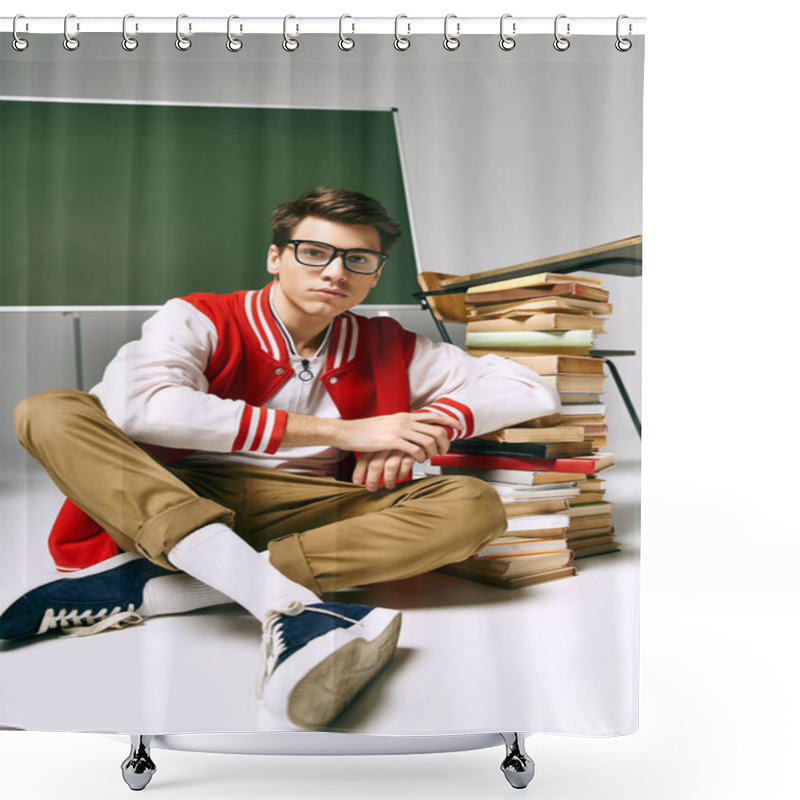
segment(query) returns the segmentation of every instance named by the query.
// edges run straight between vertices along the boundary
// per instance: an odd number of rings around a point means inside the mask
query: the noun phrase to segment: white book
[[[513,517],[508,520],[507,531],[536,530],[558,528],[567,528],[570,524],[570,517],[563,514],[543,514],[539,515],[529,515],[517,517]]]
[[[499,482],[531,487],[538,472],[534,471],[510,469],[476,469],[456,467],[441,467],[441,475],[463,475],[480,478],[492,484]],[[563,485],[559,484],[540,484],[544,488],[550,488]]]
[[[556,498],[565,498],[576,497],[581,493],[575,482],[557,483],[538,486],[525,486],[518,484],[503,483],[492,481],[491,484],[500,497],[502,502],[512,502],[529,499]]]
[[[562,407],[561,411],[562,417],[590,415],[605,415],[606,411],[606,407],[604,403],[584,403],[576,404],[562,403]]]
[[[530,476],[526,479],[529,483],[519,482],[518,475],[531,476],[531,472],[515,470],[491,470],[443,467],[432,465],[426,461],[419,471],[415,471],[414,477],[435,476],[446,474],[462,474],[480,478],[494,487],[503,502],[511,502],[529,499],[558,498],[568,498],[577,496],[580,492],[575,481],[535,485],[529,484]],[[507,473],[509,478],[491,477],[489,473]]]

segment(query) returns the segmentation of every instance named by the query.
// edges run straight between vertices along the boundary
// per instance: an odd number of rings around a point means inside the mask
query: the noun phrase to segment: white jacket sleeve
[[[557,390],[532,370],[508,359],[493,355],[476,358],[468,355],[452,344],[437,343],[418,335],[415,350],[409,369],[412,411],[433,411],[454,417],[464,423],[464,431],[452,431],[450,439],[468,438],[539,417],[559,413],[561,408]]]
[[[214,452],[231,452],[237,439],[252,444],[253,436],[247,437],[242,428],[243,424],[262,431],[276,421],[259,417],[277,413],[266,409],[255,409],[243,401],[226,399],[208,393],[208,383],[204,371],[218,343],[216,330],[211,320],[183,299],[172,299],[143,325],[141,338],[122,347],[107,367],[100,383],[89,391],[101,401],[109,417],[131,438],[139,443],[184,449],[196,449]],[[260,438],[262,452],[267,450],[270,436]],[[253,449],[247,446],[236,449]]]

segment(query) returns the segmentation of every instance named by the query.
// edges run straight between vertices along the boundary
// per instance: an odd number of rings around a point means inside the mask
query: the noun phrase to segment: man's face
[[[279,292],[294,313],[328,320],[362,302],[373,287],[377,284],[380,272],[369,275],[358,274],[344,269],[341,253],[326,267],[309,267],[296,262],[293,245],[286,246],[281,250],[273,244],[269,251],[267,262],[268,272],[276,277]],[[316,217],[305,217],[292,231],[291,239],[327,243],[337,248],[348,249],[357,248],[381,251],[379,232],[373,226],[342,224]]]

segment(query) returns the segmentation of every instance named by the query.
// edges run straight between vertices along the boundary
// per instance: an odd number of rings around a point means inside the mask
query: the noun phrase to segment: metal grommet
[[[559,34],[558,27],[559,20],[568,18],[564,14],[560,14],[555,17],[554,26],[554,33],[555,39],[553,45],[556,50],[562,52],[568,49],[570,45],[569,39]],[[570,24],[568,21],[566,28],[566,33],[568,37],[570,33]]]
[[[17,29],[17,23],[19,19],[25,19],[24,15],[18,14],[13,19],[12,28],[13,38],[12,45],[15,51],[21,52],[27,49],[29,41],[19,36]]]
[[[626,15],[621,15],[617,17],[616,26],[616,39],[615,46],[618,51],[622,52],[626,52],[632,48],[632,42],[630,39],[622,37],[620,31],[621,25],[620,27],[621,20],[630,18]],[[632,27],[630,23],[628,25],[628,35],[632,34]]]
[[[287,28],[289,20],[297,19],[292,15],[288,15],[284,17],[283,30],[284,41],[282,43],[282,48],[288,52],[292,52],[298,49],[300,43],[298,39],[289,36]],[[299,25],[296,25],[296,33],[299,33]]]
[[[76,50],[79,47],[80,43],[77,38],[70,36],[68,29],[69,20],[76,18],[76,14],[66,14],[64,21],[64,39],[63,46],[66,50],[71,52]],[[76,24],[76,31],[79,31],[79,24]]]
[[[411,43],[409,38],[399,36],[399,23],[400,19],[407,19],[407,15],[398,15],[395,19],[395,37],[394,46],[397,51],[404,51],[408,49]],[[410,28],[410,23],[407,23],[407,36],[410,36],[411,31]]]
[[[460,45],[460,40],[455,36],[449,35],[448,26],[450,19],[457,19],[456,14],[449,14],[445,17],[444,24],[444,36],[443,45],[446,50],[451,51],[457,50]],[[460,23],[456,22],[456,34],[460,34]]]
[[[139,43],[137,39],[128,35],[127,30],[127,20],[136,18],[132,14],[128,14],[123,17],[122,26],[122,40],[121,45],[124,50],[131,52],[137,48]],[[138,31],[138,24],[136,28]]]
[[[339,39],[338,46],[343,51],[349,51],[353,49],[355,45],[355,41],[349,37],[345,37],[343,31],[343,24],[345,19],[352,19],[351,15],[345,14],[340,17],[339,22]],[[353,23],[351,32],[355,32],[355,24]]]
[[[499,45],[502,50],[509,51],[513,49],[516,45],[516,40],[511,36],[504,33],[504,26],[505,20],[512,18],[512,14],[504,14],[500,20],[500,40]],[[516,35],[516,23],[512,23],[512,34]]]
[[[232,15],[228,17],[227,26],[227,38],[226,47],[231,52],[238,52],[243,46],[242,40],[234,37],[231,31],[231,24],[234,19],[239,19],[238,15]]]
[[[178,50],[183,52],[188,50],[192,44],[191,40],[183,35],[181,32],[180,27],[181,20],[188,18],[188,14],[179,14],[176,20],[176,38],[175,45]],[[191,23],[188,27],[191,33]]]

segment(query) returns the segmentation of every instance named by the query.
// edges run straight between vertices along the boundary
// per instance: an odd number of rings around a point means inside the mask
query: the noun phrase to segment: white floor
[[[607,472],[608,498],[615,502],[615,520],[623,552],[579,561],[579,576],[514,592],[435,573],[400,582],[338,594],[337,598],[402,609],[404,621],[399,650],[392,664],[332,726],[336,730],[381,734],[518,730],[554,731],[584,735],[615,735],[636,728],[638,555],[638,471],[635,464],[623,464]],[[0,651],[2,725],[23,729],[116,732],[187,732],[254,731],[264,724],[253,689],[261,635],[256,621],[234,605],[179,616],[152,618],[141,626],[79,639],[58,637],[17,645],[5,643]],[[25,475],[4,479],[2,494],[2,603],[5,607],[34,572],[50,568],[44,537],[61,498],[36,468]]]

